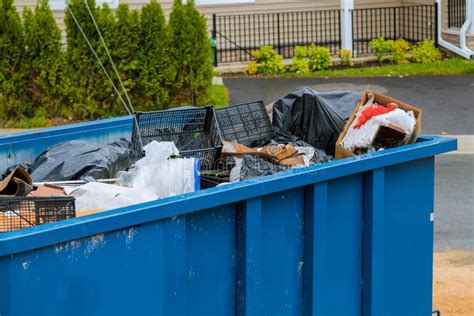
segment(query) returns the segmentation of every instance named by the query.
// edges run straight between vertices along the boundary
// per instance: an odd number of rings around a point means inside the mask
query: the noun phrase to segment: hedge
[[[36,118],[39,122],[58,117],[81,120],[127,114],[124,108],[87,44],[68,10],[65,13],[65,38],[63,38],[46,0],[40,0],[35,10],[25,9],[21,20],[12,0],[0,0],[0,120],[4,126],[18,120]],[[168,24],[162,8],[157,1],[153,0],[140,10],[131,10],[126,4],[122,4],[114,11],[107,6],[97,7],[94,0],[86,0],[96,20],[129,97],[136,110],[156,110],[184,104],[195,104],[207,98],[212,82],[212,68],[206,20],[197,10],[192,1],[184,4],[176,0]],[[125,100],[124,94],[85,4],[82,0],[69,0],[70,7]]]

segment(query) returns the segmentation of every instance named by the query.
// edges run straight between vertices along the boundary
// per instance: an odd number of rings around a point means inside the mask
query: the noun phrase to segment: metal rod
[[[79,185],[86,184],[87,182],[83,180],[68,180],[66,181],[56,181],[38,182],[34,182],[33,185],[36,186],[42,186],[47,184],[54,185],[62,186],[67,185],[65,186],[75,185]],[[101,183],[113,183],[117,182],[117,179],[99,179],[95,181]]]
[[[127,92],[121,79],[119,73],[111,56],[107,46],[94,17],[90,8],[88,4],[87,0],[83,0],[84,4],[85,4],[91,18],[99,36],[103,46],[105,50],[111,64],[119,82],[128,102],[129,107],[132,113],[136,112],[135,111],[132,104]]]

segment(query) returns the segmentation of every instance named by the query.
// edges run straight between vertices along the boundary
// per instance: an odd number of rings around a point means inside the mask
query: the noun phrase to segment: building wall
[[[211,22],[212,14],[235,14],[258,13],[281,12],[304,11],[331,9],[336,9],[340,8],[340,0],[255,0],[255,3],[238,4],[204,5],[198,6],[199,10],[208,17],[209,26]],[[355,8],[398,6],[402,4],[404,0],[355,0]],[[122,3],[128,3],[131,9],[139,9],[150,0],[118,0]],[[34,8],[36,4],[37,0],[15,0],[20,13],[25,6]],[[61,29],[64,29],[64,10],[54,10],[54,14]],[[169,15],[174,0],[161,0],[160,2],[167,16]]]

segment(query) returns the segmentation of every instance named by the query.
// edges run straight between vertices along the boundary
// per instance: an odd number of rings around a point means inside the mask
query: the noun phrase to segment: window
[[[49,0],[49,4],[52,10],[64,10],[66,7],[66,1],[68,0]],[[96,3],[98,6],[102,6],[105,2],[106,3],[112,8],[117,8],[119,3],[119,0],[97,0]]]
[[[200,6],[203,5],[216,5],[235,4],[253,3],[256,1],[254,0],[195,0],[196,5]]]

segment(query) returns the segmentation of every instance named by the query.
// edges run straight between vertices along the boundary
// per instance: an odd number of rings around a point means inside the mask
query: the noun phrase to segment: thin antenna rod
[[[127,111],[129,115],[133,115],[131,111],[128,107],[126,103],[123,99],[118,90],[100,59],[86,35],[84,31],[80,25],[74,14],[68,4],[66,7],[68,11],[71,15],[78,28],[83,36],[89,47],[91,51],[99,63],[102,69],[110,82],[111,83],[114,90],[122,103]]]
[[[83,0],[96,29],[102,43],[105,49],[107,55],[115,73],[118,79],[122,89],[128,102],[129,107],[133,113],[135,111],[132,104],[127,92],[121,79],[119,73],[111,56],[107,46],[104,39],[90,8],[88,4],[87,0]]]

